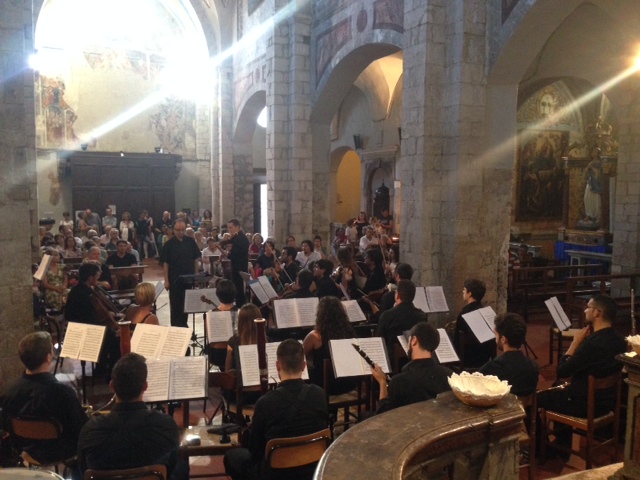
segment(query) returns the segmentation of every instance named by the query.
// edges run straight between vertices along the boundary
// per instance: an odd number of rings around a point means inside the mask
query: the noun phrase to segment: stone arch
[[[235,125],[233,131],[234,144],[250,142],[254,132],[257,118],[261,111],[266,106],[266,91],[262,89],[255,89],[257,90],[248,94],[246,99],[239,109]]]

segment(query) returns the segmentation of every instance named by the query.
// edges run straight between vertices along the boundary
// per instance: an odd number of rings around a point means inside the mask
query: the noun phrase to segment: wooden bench
[[[513,267],[512,274],[511,292],[509,296],[514,308],[509,308],[510,311],[518,311],[527,321],[530,303],[543,301],[553,296],[558,296],[560,300],[565,298],[567,290],[567,280],[571,278],[578,278],[586,272],[592,274],[601,273],[603,269],[602,263],[592,265],[565,265],[530,267]],[[584,294],[598,292],[590,285],[574,283],[574,288]]]

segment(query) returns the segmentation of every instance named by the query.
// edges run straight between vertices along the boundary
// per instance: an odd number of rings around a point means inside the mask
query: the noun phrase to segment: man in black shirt
[[[287,246],[283,248],[280,260],[276,265],[275,270],[279,275],[280,281],[283,285],[295,283],[297,275],[300,269],[299,263],[295,261],[297,254],[297,250],[293,247]]]
[[[35,332],[24,337],[19,343],[18,354],[26,369],[22,376],[6,383],[0,393],[0,410],[3,428],[8,430],[10,418],[19,416],[40,419],[52,419],[58,421],[62,427],[60,438],[54,441],[45,440],[21,442],[14,438],[14,447],[19,450],[25,450],[35,459],[43,463],[71,458],[75,455],[78,438],[81,429],[88,419],[82,408],[74,390],[70,387],[57,381],[54,375],[48,372],[53,358],[53,347],[50,334],[46,332]]]
[[[316,262],[314,266],[313,272],[315,279],[317,289],[316,290],[316,294],[318,298],[322,298],[326,296],[334,296],[341,299],[343,296],[342,292],[338,286],[331,277],[333,264],[330,260],[322,259]]]
[[[170,306],[171,312],[171,325],[188,328],[188,314],[184,313],[184,300],[186,287],[183,281],[178,278],[182,275],[191,275],[195,274],[196,268],[196,260],[200,259],[201,253],[194,239],[190,237],[185,236],[186,225],[184,221],[178,219],[174,227],[174,236],[166,242],[162,250],[161,259],[164,269],[165,288],[169,291]]]
[[[496,350],[496,345],[495,340],[490,340],[480,344],[463,317],[463,315],[482,308],[482,300],[486,292],[486,286],[483,281],[475,279],[468,279],[464,282],[462,294],[465,304],[462,309],[456,320],[454,339],[454,347],[458,353],[465,369],[477,369],[495,356]]]
[[[525,356],[520,349],[526,338],[526,324],[519,314],[512,313],[496,315],[494,322],[494,330],[498,348],[503,354],[489,361],[478,370],[484,375],[495,375],[501,380],[507,381],[511,386],[510,392],[517,396],[528,395],[536,391],[538,381],[539,369],[537,363]]]
[[[453,373],[449,368],[439,365],[431,355],[439,345],[440,339],[438,331],[426,322],[420,322],[412,328],[410,334],[408,356],[411,361],[403,367],[401,372],[393,377],[391,381],[387,386],[386,376],[378,364],[372,370],[373,377],[380,385],[380,404],[377,411],[378,414],[403,406],[435,398],[439,394],[449,390],[448,377]]]
[[[179,459],[179,435],[178,428],[173,418],[157,410],[149,410],[143,401],[143,395],[147,387],[147,367],[144,357],[133,352],[124,356],[118,361],[113,370],[113,376],[110,386],[116,396],[116,404],[108,415],[100,415],[92,418],[82,429],[77,447],[79,468],[83,473],[87,469],[105,470],[134,468],[155,464],[163,464],[167,466],[168,478],[175,480],[188,478],[188,463]]]
[[[242,229],[238,220],[234,218],[227,223],[227,227],[232,238],[228,242],[232,249],[226,254],[231,263],[232,280],[236,288],[236,304],[239,308],[246,303],[246,299],[244,282],[239,272],[248,272],[249,254],[249,249],[250,243],[246,235]]]
[[[240,448],[230,450],[225,456],[224,461],[226,473],[234,480],[264,478],[264,455],[266,445],[269,439],[307,435],[328,428],[328,408],[324,391],[318,386],[311,384],[305,384],[301,377],[306,364],[302,345],[297,340],[287,339],[278,346],[276,364],[281,382],[276,390],[270,391],[257,401],[252,422],[248,449]],[[312,464],[296,470],[294,478],[311,478],[316,465]]]
[[[395,293],[396,303],[392,309],[385,312],[381,315],[378,325],[377,334],[385,340],[388,352],[393,352],[393,346],[397,341],[397,336],[410,329],[419,322],[427,322],[427,314],[414,306],[413,301],[415,297],[416,287],[410,280],[400,280]]]

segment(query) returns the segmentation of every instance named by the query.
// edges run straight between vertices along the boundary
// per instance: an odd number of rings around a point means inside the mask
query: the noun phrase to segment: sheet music
[[[185,355],[191,336],[191,331],[185,328],[154,325],[148,324],[138,324],[135,329],[131,339],[131,351],[139,354],[149,359],[164,357],[181,357]]]
[[[98,362],[101,348],[104,336],[107,326],[85,324],[73,322],[69,322],[65,336],[61,353],[61,357],[71,358],[93,362]]]
[[[478,310],[493,333],[495,326],[494,322],[496,315],[495,311],[489,306],[488,306]]]
[[[180,327],[162,327],[168,329],[159,353],[159,357],[184,357],[186,353],[191,337],[191,329]]]
[[[268,278],[264,274],[257,279],[261,286],[263,287],[264,291],[268,297],[270,299],[274,298],[278,296],[276,292],[270,282]]]
[[[274,300],[274,308],[277,325],[279,329],[288,328],[292,328],[300,326],[300,324],[295,299]]]
[[[239,353],[239,357],[241,369],[242,385],[245,386],[254,386],[260,384],[257,345],[241,345],[238,347]]]
[[[446,332],[443,328],[436,329],[440,336],[440,342],[438,347],[436,348],[435,353],[438,359],[439,363],[443,364],[448,363],[459,362],[460,360],[453,346],[449,337]]]
[[[191,356],[189,357],[173,358],[171,362],[169,397],[170,400],[176,400],[198,398],[203,398],[207,396],[207,357],[203,356]]]
[[[249,286],[260,302],[261,304],[265,304],[269,301],[269,297],[259,280],[252,280],[248,282]]]
[[[359,345],[362,350],[370,357],[373,362],[378,364],[386,374],[390,372],[384,343],[380,337],[373,337],[370,338],[330,340],[330,350],[336,378],[367,375],[371,373],[371,369],[367,363],[353,347],[352,344]]]
[[[399,342],[405,353],[406,354],[408,355],[409,344],[407,338],[403,335],[398,335],[397,338]]]
[[[424,288],[425,293],[430,312],[448,312],[449,310],[442,286],[432,286]]]
[[[355,300],[346,300],[341,302],[344,307],[349,318],[349,321],[353,323],[362,321],[366,321],[366,317],[357,301]]]
[[[256,386],[260,385],[260,379],[258,361],[258,352],[257,345],[241,345],[239,348],[239,354],[241,369],[243,386]],[[277,355],[277,348],[281,342],[270,342],[266,344],[266,349],[268,373],[268,380],[270,384],[274,384],[279,378],[276,365]],[[302,373],[302,377],[305,381],[309,379],[308,369],[305,364],[305,368]]]
[[[51,256],[47,254],[44,254],[41,260],[37,270],[33,275],[33,276],[36,280],[41,281],[44,276],[49,265],[51,260]]]
[[[221,305],[217,297],[215,288],[203,288],[205,289],[185,290],[185,298],[184,313],[203,313],[211,309],[211,305],[201,301],[202,295],[212,302],[217,306]]]
[[[464,313],[463,318],[467,323],[473,333],[481,344],[492,339],[496,339],[494,333],[479,310],[476,310],[465,314]]]
[[[157,301],[157,300],[160,295],[164,290],[164,281],[158,281],[155,286],[155,291],[154,302]]]
[[[318,297],[311,297],[307,298],[302,298],[294,299],[296,304],[299,318],[300,326],[309,326],[314,327],[316,320],[316,312],[319,301]]]
[[[426,314],[430,312],[425,289],[422,287],[416,287],[416,291],[415,296],[413,301],[413,305],[417,308],[425,312]]]
[[[545,304],[550,312],[555,323],[557,327],[560,331],[565,331],[571,329],[571,323],[564,310],[556,297],[555,296],[545,301]]]
[[[227,342],[233,335],[232,311],[209,311],[206,315],[206,323],[205,323],[207,334],[208,343],[219,342]]]
[[[162,359],[148,358],[146,359],[147,369],[147,379],[148,387],[143,396],[143,402],[159,402],[168,400],[168,396],[170,377],[170,359],[166,358]]]

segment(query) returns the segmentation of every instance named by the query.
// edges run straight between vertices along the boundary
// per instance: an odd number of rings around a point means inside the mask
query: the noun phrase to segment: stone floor
[[[545,388],[551,385],[555,378],[555,365],[548,365],[548,328],[551,321],[549,316],[541,310],[532,315],[529,323],[528,342],[533,353],[537,356],[541,371],[539,389]],[[536,479],[547,479],[578,472],[585,469],[584,461],[573,456],[566,463],[558,459],[548,460],[545,465],[538,465]],[[107,402],[111,396],[108,386],[103,378],[96,378],[95,383],[89,378],[87,388],[89,403],[94,406],[99,406]],[[195,457],[191,459],[192,474],[199,474],[219,472],[223,471],[221,457]],[[214,407],[211,401],[207,401],[203,412],[203,401],[191,402],[189,423],[193,425],[204,424],[205,417],[213,413]],[[80,379],[80,363],[65,359],[62,370],[65,379],[77,388],[80,394],[81,383]],[[170,325],[169,316],[168,295],[165,290],[158,299],[158,315],[161,325]],[[148,260],[144,280],[155,283],[163,278],[162,269],[155,260]],[[202,337],[203,325],[202,315],[195,315],[195,321],[196,333]],[[177,424],[182,426],[182,412],[179,408],[174,414]],[[219,396],[212,388],[210,395],[215,405]],[[587,478],[604,478],[608,476],[603,472],[602,477],[595,472]],[[525,479],[529,477],[526,469],[521,469],[520,478]],[[622,453],[620,453],[617,460],[622,462]],[[603,459],[604,464],[608,463],[609,459]],[[190,319],[190,326],[194,319]]]

